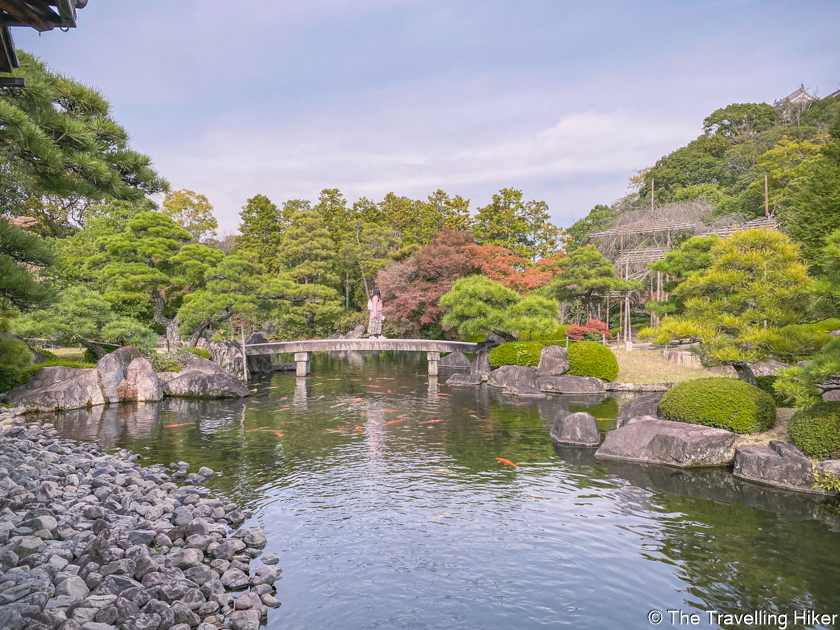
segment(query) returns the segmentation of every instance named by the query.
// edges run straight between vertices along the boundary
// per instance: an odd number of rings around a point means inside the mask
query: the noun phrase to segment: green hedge
[[[187,346],[183,349],[188,353],[208,360],[212,360],[211,353],[207,350],[191,346]]]
[[[489,355],[489,361],[491,366],[496,368],[506,365],[515,365],[535,367],[539,364],[540,357],[540,353],[545,344],[535,342],[516,342],[503,344],[493,349]]]
[[[840,329],[840,318],[831,318],[819,322],[806,324],[794,324],[783,327],[780,332],[784,334],[795,329],[805,330],[813,332],[817,332],[828,333]]]
[[[760,389],[772,396],[777,407],[789,407],[793,406],[786,402],[784,396],[775,391],[774,384],[778,377],[773,375],[769,375],[767,376],[760,376],[756,377],[757,384]]]
[[[740,380],[728,378],[709,378],[680,383],[666,393],[660,402],[659,411],[662,416],[669,420],[707,426],[724,429],[737,433],[753,433],[767,431],[775,426],[776,414],[776,406],[771,395],[752,385]]]
[[[616,377],[619,370],[616,358],[610,349],[599,343],[583,341],[571,344],[568,351],[569,367],[568,375],[595,377],[607,381],[613,381]]]
[[[26,383],[45,367],[56,366],[66,367],[80,369],[86,369],[94,367],[93,364],[77,362],[73,362],[56,360],[20,369],[17,369],[5,366],[0,366],[0,392],[5,392],[15,388]]]
[[[833,459],[840,458],[840,402],[820,402],[810,408],[797,411],[790,420],[787,429],[791,442],[806,454],[817,459]]]

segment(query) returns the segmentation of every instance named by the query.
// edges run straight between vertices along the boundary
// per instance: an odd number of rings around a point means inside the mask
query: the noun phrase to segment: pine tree
[[[24,342],[7,336],[9,329],[9,316],[18,312],[44,308],[55,296],[47,284],[38,281],[32,274],[32,269],[47,266],[55,259],[45,240],[11,225],[7,219],[0,217],[0,366],[16,368],[26,367],[31,361],[31,352]]]
[[[284,275],[296,282],[304,284],[319,284],[332,286],[339,283],[332,269],[332,262],[335,257],[335,246],[319,212],[315,210],[304,210],[296,213],[293,217],[278,251],[280,269]]]

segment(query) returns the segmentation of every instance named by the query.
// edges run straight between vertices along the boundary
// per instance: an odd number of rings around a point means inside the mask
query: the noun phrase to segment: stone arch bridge
[[[315,340],[245,344],[245,356],[260,356],[285,353],[294,353],[297,377],[309,375],[312,352],[374,351],[427,352],[429,375],[438,375],[438,363],[441,353],[456,352],[473,353],[478,344],[466,342],[414,339],[329,339],[325,340]]]

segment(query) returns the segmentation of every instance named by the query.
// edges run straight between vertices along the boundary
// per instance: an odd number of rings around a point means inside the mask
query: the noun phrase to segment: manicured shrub
[[[568,375],[595,377],[607,381],[615,380],[619,370],[616,358],[610,349],[598,343],[587,341],[571,344],[568,351],[569,367]]]
[[[533,342],[515,342],[501,345],[492,350],[489,356],[489,361],[492,367],[500,367],[506,365],[515,365],[532,367],[536,367],[539,363],[541,350],[544,346],[544,344]]]
[[[787,429],[791,442],[806,454],[817,459],[831,459],[840,458],[840,402],[820,402],[809,408],[797,411],[790,420]]]
[[[791,405],[785,401],[785,397],[774,389],[774,384],[778,377],[773,375],[766,376],[760,376],[756,377],[758,387],[772,396],[777,407],[790,407]]]
[[[771,395],[748,383],[736,379],[724,378],[699,379],[678,384],[664,395],[659,406],[659,413],[668,420],[696,424],[724,429],[737,433],[753,433],[767,431],[775,425],[776,415],[776,405]]]

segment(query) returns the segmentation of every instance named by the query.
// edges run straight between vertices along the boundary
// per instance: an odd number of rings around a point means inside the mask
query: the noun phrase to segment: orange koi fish
[[[280,398],[279,401],[283,401],[287,399],[287,397],[283,396],[285,397]]]
[[[497,461],[504,464],[514,467],[518,468],[518,465],[509,460],[502,458],[497,458]]]
[[[452,394],[444,393],[438,393],[438,396],[452,396]]]
[[[362,398],[357,398],[353,401],[355,402],[359,402],[362,401]]]
[[[388,421],[384,424],[388,425],[402,422],[408,420],[404,418],[405,419],[391,420],[393,421]]]
[[[524,402],[520,402],[522,403],[516,403],[515,406],[520,406],[525,405],[530,403]]]
[[[287,421],[287,425],[288,424],[298,423],[300,421],[296,420],[291,420],[293,421]]]
[[[387,393],[391,394],[392,392],[393,391],[389,389],[388,391],[387,389]]]
[[[478,413],[474,410],[467,410],[466,409],[465,414],[473,414]]]
[[[384,413],[391,413],[396,412],[399,410],[395,409],[386,409],[381,411]]]
[[[251,393],[257,392],[257,389],[256,388],[249,391],[253,392]]]
[[[283,434],[280,432],[276,430],[274,430],[275,435],[278,437],[283,437]]]
[[[354,379],[352,378],[349,380],[354,381],[359,381],[362,379]]]
[[[444,420],[442,419],[433,419],[431,420],[424,421],[421,423],[434,423],[441,422]]]
[[[234,412],[234,410],[225,409],[221,409],[222,411],[229,412]]]
[[[357,425],[356,424],[355,429],[358,432],[362,432],[363,430],[361,426]]]
[[[192,422],[188,422],[190,423],[183,423],[177,424],[167,425],[166,424],[164,428],[172,428],[186,426],[194,425],[196,423]]]

